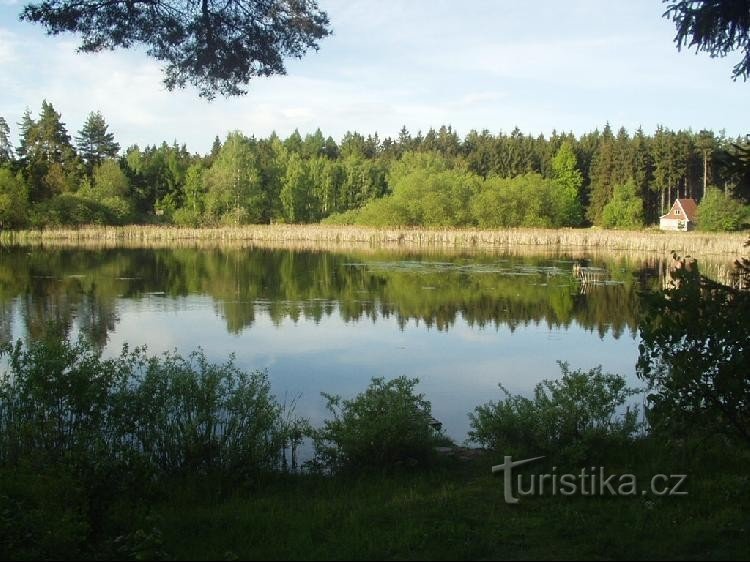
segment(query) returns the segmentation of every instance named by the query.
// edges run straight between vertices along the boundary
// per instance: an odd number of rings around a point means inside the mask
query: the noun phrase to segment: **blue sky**
[[[674,48],[674,24],[661,17],[664,6],[659,0],[537,0],[318,0],[331,19],[334,34],[321,42],[319,51],[287,63],[288,76],[255,80],[247,96],[206,102],[190,89],[168,93],[163,87],[159,65],[137,50],[93,54],[75,54],[75,36],[46,37],[40,26],[16,21],[22,2],[15,0],[0,0],[0,114],[10,123],[15,139],[15,125],[27,106],[37,115],[43,98],[53,103],[73,135],[91,110],[101,110],[122,147],[177,141],[195,152],[207,152],[216,134],[223,138],[230,129],[265,137],[274,130],[284,137],[297,128],[304,134],[317,128],[339,140],[347,130],[395,137],[403,124],[412,132],[450,123],[462,137],[472,129],[509,132],[517,125],[524,133],[549,134],[553,129],[581,134],[606,124],[652,132],[658,124],[672,128],[725,130],[730,137],[750,133],[750,114],[747,110],[750,82],[732,81],[730,75],[736,57],[721,59]]]

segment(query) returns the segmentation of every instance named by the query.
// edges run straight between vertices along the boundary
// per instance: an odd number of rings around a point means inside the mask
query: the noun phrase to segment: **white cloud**
[[[12,64],[16,57],[17,42],[14,34],[8,31],[0,29],[0,66]]]

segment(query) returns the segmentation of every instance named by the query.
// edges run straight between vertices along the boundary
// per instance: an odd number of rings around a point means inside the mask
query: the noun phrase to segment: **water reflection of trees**
[[[478,256],[425,257],[416,255],[394,257],[321,252],[260,249],[185,249],[163,250],[113,249],[98,251],[67,249],[34,250],[5,248],[0,251],[0,338],[10,338],[13,316],[19,316],[29,336],[39,338],[52,319],[70,332],[74,326],[102,345],[117,323],[117,301],[121,298],[140,300],[162,291],[167,297],[210,296],[233,334],[251,326],[261,310],[277,325],[286,319],[319,321],[334,314],[349,322],[395,317],[402,327],[412,320],[440,330],[450,329],[460,317],[472,326],[507,326],[512,329],[532,324],[557,328],[577,324],[603,335],[610,332],[616,337],[637,330],[638,290],[658,285],[659,264],[648,264],[636,269],[629,263],[615,261],[605,264],[613,282],[583,289],[571,274],[572,263],[549,258]]]

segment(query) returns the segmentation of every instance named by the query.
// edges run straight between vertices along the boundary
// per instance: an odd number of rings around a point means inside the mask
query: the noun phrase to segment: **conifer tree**
[[[13,156],[13,150],[10,138],[10,132],[9,127],[5,119],[0,115],[0,165],[9,162]]]
[[[115,142],[113,133],[108,131],[108,126],[100,112],[91,112],[75,140],[79,154],[85,162],[90,172],[105,159],[110,158],[115,158],[120,150],[119,144]]]
[[[590,191],[589,206],[587,214],[589,220],[596,225],[601,224],[603,210],[612,197],[614,185],[615,161],[615,153],[614,138],[609,124],[607,124],[602,134],[592,162],[590,174],[591,186]]]

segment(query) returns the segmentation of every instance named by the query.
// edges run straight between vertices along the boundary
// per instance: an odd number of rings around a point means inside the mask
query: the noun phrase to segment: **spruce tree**
[[[80,155],[86,163],[89,173],[104,160],[108,158],[115,158],[120,150],[120,146],[114,139],[114,134],[108,131],[108,126],[100,112],[91,112],[75,140]]]
[[[33,122],[27,109],[20,124],[21,141],[18,151],[22,171],[29,184],[31,201],[39,201],[61,192],[74,190],[77,183],[77,158],[65,126],[59,113],[54,109],[53,105],[45,100],[38,120]]]
[[[614,185],[615,161],[615,147],[614,138],[609,124],[607,124],[602,134],[591,165],[590,178],[591,182],[589,206],[587,216],[590,221],[597,225],[601,225],[603,209],[612,198]]]
[[[33,141],[33,138],[35,123],[31,116],[30,110],[27,107],[23,115],[20,123],[18,123],[19,131],[19,145],[16,154],[22,166],[26,165],[28,156],[29,148]]]
[[[10,139],[10,132],[9,127],[5,119],[0,115],[0,165],[7,163],[12,159],[13,153],[12,145]]]

